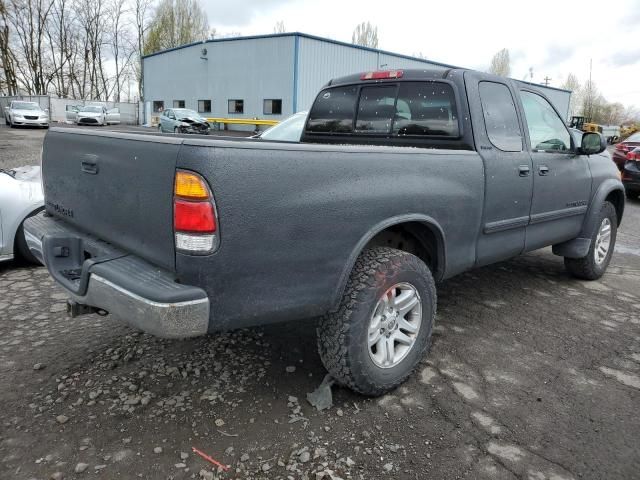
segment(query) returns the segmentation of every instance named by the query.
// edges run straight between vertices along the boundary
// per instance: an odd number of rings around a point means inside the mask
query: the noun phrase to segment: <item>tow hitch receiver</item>
[[[74,318],[84,315],[91,314],[95,313],[99,315],[104,316],[108,314],[106,311],[98,308],[87,305],[81,304],[69,299],[67,302],[67,313],[69,317]]]

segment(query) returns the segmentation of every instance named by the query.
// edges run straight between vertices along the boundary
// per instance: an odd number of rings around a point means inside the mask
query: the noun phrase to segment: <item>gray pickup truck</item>
[[[332,80],[319,93],[309,113],[300,143],[217,139],[209,137],[124,133],[52,128],[45,138],[42,162],[46,210],[25,223],[28,246],[70,295],[70,314],[109,313],[146,332],[163,337],[185,337],[302,318],[319,317],[317,331],[320,356],[328,371],[341,383],[365,395],[379,395],[402,383],[428,350],[436,312],[436,283],[465,271],[550,245],[575,278],[598,279],[609,265],[624,207],[624,192],[617,169],[605,150],[606,142],[599,134],[570,131],[546,96],[529,84],[473,71],[452,69],[447,71],[407,70],[369,72]]]

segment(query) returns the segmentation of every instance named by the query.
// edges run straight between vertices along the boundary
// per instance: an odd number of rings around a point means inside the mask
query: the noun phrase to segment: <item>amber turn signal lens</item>
[[[203,179],[197,175],[192,173],[181,171],[177,171],[175,178],[175,187],[174,191],[175,195],[186,199],[197,200],[205,200],[209,199],[209,190]]]

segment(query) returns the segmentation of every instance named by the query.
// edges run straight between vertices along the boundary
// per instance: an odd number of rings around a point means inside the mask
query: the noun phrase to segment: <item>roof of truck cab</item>
[[[446,78],[453,72],[462,72],[467,69],[458,69],[427,68],[423,69],[393,69],[388,71],[402,71],[402,78],[394,78],[375,80],[362,80],[360,76],[370,72],[361,72],[333,79],[328,82],[325,87],[345,84],[364,83],[391,82],[411,80],[415,81],[432,80],[438,80]]]

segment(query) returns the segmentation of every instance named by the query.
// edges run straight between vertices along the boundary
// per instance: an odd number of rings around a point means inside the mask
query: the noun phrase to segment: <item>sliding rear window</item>
[[[307,132],[312,133],[329,134],[352,133],[360,135],[382,135],[456,138],[460,136],[459,124],[454,91],[450,84],[442,82],[400,82],[396,84],[365,85],[333,88],[320,93],[310,112]]]
[[[317,98],[309,115],[307,130],[316,133],[349,133],[353,131],[353,121],[358,92],[358,86],[350,86],[346,87],[338,87],[321,92]]]

